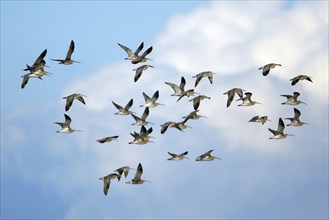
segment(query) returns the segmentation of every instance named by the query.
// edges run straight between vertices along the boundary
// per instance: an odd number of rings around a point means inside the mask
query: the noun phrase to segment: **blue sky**
[[[68,1],[1,1],[1,219],[34,218],[51,219],[146,219],[174,218],[221,219],[328,219],[328,1],[268,1],[264,2],[194,1]],[[178,121],[194,109],[186,97],[179,102],[171,95],[173,90],[163,82],[178,83],[182,75],[186,78],[188,89],[194,86],[193,74],[206,70],[215,72],[213,86],[204,78],[195,90],[212,98],[200,104],[200,114],[208,117],[186,123],[191,127],[182,132],[170,128],[164,135],[160,134],[160,124],[169,121]],[[140,116],[144,110],[138,106],[144,103],[142,92],[152,95],[156,90],[160,91],[159,102],[165,105],[150,110],[149,121],[153,122],[154,143],[138,146],[128,144],[132,139],[129,133],[139,130],[131,117],[118,116],[111,101],[124,105],[133,97],[134,103],[132,109]],[[268,140],[271,135],[267,128],[276,128],[279,117],[293,117],[293,107],[280,105],[285,99],[279,95],[293,93],[295,90],[301,93],[300,99],[308,104],[296,106],[302,113],[301,120],[311,124],[300,127],[287,127],[286,132],[296,135],[283,140]],[[145,179],[153,182],[140,185],[123,184],[134,176],[134,172],[120,182],[113,181],[108,196],[104,196],[99,178],[124,165],[136,167],[140,161],[143,165]],[[141,43],[155,47],[149,56],[154,69],[148,69],[135,84],[132,69],[138,67],[123,59],[126,55],[117,42],[134,49]],[[53,75],[42,80],[32,78],[24,89],[20,89],[25,64],[31,64],[44,49],[49,50],[46,56],[47,70]],[[66,135],[56,133],[58,127],[54,122],[64,120],[65,96],[75,92],[86,95],[86,105],[76,102],[67,113],[72,119],[72,127],[84,132]],[[234,87],[240,87],[253,93],[253,99],[263,104],[250,107],[237,107],[239,101],[226,108],[226,97],[223,93]],[[71,39],[77,44],[72,58],[82,63],[68,66],[59,65],[49,59],[65,57]],[[194,158],[213,148],[213,154],[223,159],[210,162],[196,162]],[[292,88],[289,80],[300,73],[313,76],[313,83],[302,81]],[[283,64],[264,77],[257,68],[271,62]],[[168,161],[168,152],[181,153],[188,150],[190,160]],[[255,115],[268,115],[271,120],[264,125],[246,122]],[[110,135],[119,135],[118,141],[101,145],[94,140]]]

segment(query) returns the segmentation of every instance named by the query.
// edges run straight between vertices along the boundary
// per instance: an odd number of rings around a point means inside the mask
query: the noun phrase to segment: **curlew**
[[[149,136],[150,132],[151,134],[153,130],[151,126],[149,129],[144,128],[146,127],[142,125],[142,126],[139,133],[135,132],[134,133],[130,133],[134,138],[134,140],[130,142],[129,143],[129,144],[133,144],[142,145],[147,144],[149,142],[153,143],[153,142],[149,140],[152,136]]]
[[[164,105],[160,103],[158,103],[156,102],[159,97],[159,92],[158,90],[153,94],[152,98],[151,98],[143,92],[143,96],[145,101],[145,104],[140,106],[141,107],[155,107],[159,105]]]
[[[83,97],[87,97],[86,96],[78,93],[74,93],[68,96],[62,98],[65,99],[66,99],[65,111],[68,111],[72,105],[72,104],[74,100],[78,100],[79,101],[85,105],[85,101]]]
[[[135,113],[130,111],[129,110],[133,104],[133,99],[130,99],[130,100],[126,105],[124,108],[120,105],[116,103],[113,100],[112,102],[115,107],[120,111],[118,112],[117,112],[114,114],[121,115],[128,115],[132,113]]]
[[[46,63],[44,59],[47,53],[47,49],[45,49],[38,57],[35,61],[32,66],[30,66],[26,64],[27,68],[25,69],[24,70],[24,71],[28,71],[33,72],[40,69],[42,69],[47,65],[45,65]]]
[[[124,166],[122,167],[117,169],[113,172],[117,172],[118,174],[119,180],[121,177],[123,173],[126,179],[130,170],[135,170],[135,169],[128,166]]]
[[[207,118],[206,116],[199,115],[196,113],[200,110],[195,110],[193,111],[186,116],[182,117],[185,118],[195,120],[196,120],[202,117]]]
[[[300,80],[307,80],[311,82],[314,82],[310,79],[312,78],[306,75],[299,75],[295,77],[289,80],[292,81],[291,84],[293,86],[297,84]]]
[[[141,179],[142,173],[143,175],[143,170],[142,165],[143,164],[139,163],[137,169],[137,170],[133,179],[131,179],[131,181],[125,183],[130,184],[143,184],[145,182],[149,182],[151,181]]]
[[[284,119],[289,120],[292,122],[286,125],[288,126],[301,126],[305,124],[309,125],[308,123],[300,121],[300,117],[301,113],[297,108],[294,108],[294,117],[292,118],[286,118]]]
[[[174,94],[170,95],[173,96],[179,96],[183,95],[183,94],[185,91],[184,86],[185,88],[186,81],[184,77],[182,75],[181,79],[180,84],[179,86],[173,83],[167,82],[164,83],[168,85],[174,90]]]
[[[215,159],[217,159],[221,160],[222,159],[211,155],[211,152],[214,150],[209,150],[209,151],[203,154],[196,158],[196,161],[211,161]]]
[[[118,44],[127,54],[129,56],[124,59],[127,60],[131,60],[132,63],[135,64],[142,62],[146,62],[148,60],[152,60],[148,58],[145,57],[153,50],[153,48],[152,46],[147,49],[142,55],[139,55],[140,51],[143,49],[144,45],[143,41],[139,46],[134,53],[133,53],[131,49],[123,45],[118,43]]]
[[[114,140],[117,140],[119,136],[117,135],[115,136],[111,136],[103,138],[96,140],[98,142],[104,144],[102,143],[110,142]]]
[[[261,70],[262,68],[262,72],[263,76],[267,76],[269,74],[270,70],[276,67],[277,66],[282,66],[281,64],[271,63],[268,64],[264,66],[259,68],[258,70]]]
[[[73,53],[75,48],[75,44],[73,40],[72,39],[68,50],[68,51],[64,60],[62,59],[51,59],[51,60],[60,62],[58,63],[60,64],[69,65],[75,63],[81,63],[77,61],[71,59],[71,57]]]
[[[104,185],[103,187],[103,191],[105,196],[107,195],[110,187],[111,180],[116,179],[119,181],[120,181],[120,179],[119,175],[115,173],[112,173],[108,175],[103,177],[99,178],[99,180],[103,180]]]
[[[237,106],[251,106],[255,104],[261,104],[261,103],[254,101],[251,100],[252,93],[250,92],[246,92],[245,95],[245,97],[243,97],[237,100],[238,102],[238,100],[242,100],[243,103],[242,103]]]
[[[230,106],[234,98],[235,94],[238,94],[241,100],[243,97],[243,91],[246,91],[240,88],[234,88],[230,90],[224,93],[223,95],[226,95],[226,93],[228,97],[227,102],[227,109]]]
[[[298,92],[294,92],[293,95],[280,95],[287,98],[287,101],[283,103],[280,103],[284,105],[286,104],[293,105],[297,105],[301,104],[301,103],[306,105],[307,104],[303,102],[296,99],[300,96],[300,93]]]
[[[168,128],[174,127],[179,130],[182,131],[182,129],[179,125],[178,123],[171,121],[165,123],[161,125],[159,126],[161,126],[161,130],[160,133],[163,134],[167,131]]]
[[[143,65],[135,69],[132,70],[135,71],[134,82],[137,82],[138,80],[141,76],[143,72],[144,71],[148,69],[149,68],[155,68],[151,65]]]
[[[255,116],[248,121],[249,122],[253,122],[262,123],[262,126],[265,122],[266,124],[266,121],[272,121],[268,119],[268,116],[264,116],[258,117],[260,116]]]
[[[40,78],[38,79],[43,80],[42,77],[46,75],[49,76],[50,76],[51,73],[44,71],[44,70],[42,67],[41,69],[37,69],[30,71],[31,72],[20,77],[24,78],[23,79],[21,85],[21,89],[24,89],[28,82],[30,78]]]
[[[199,95],[194,98],[188,101],[193,101],[193,106],[194,110],[198,110],[199,106],[201,101],[205,99],[210,99],[210,97],[203,95]]]
[[[57,131],[57,133],[70,133],[77,132],[75,131],[81,132],[81,130],[71,129],[70,125],[71,123],[71,119],[68,115],[64,114],[65,120],[64,124],[63,122],[55,122],[55,124],[57,124],[61,126],[61,130]]]
[[[291,134],[285,134],[284,131],[285,126],[283,121],[282,118],[279,118],[277,130],[275,130],[268,128],[268,130],[275,136],[268,138],[271,139],[283,139],[287,137],[288,136],[295,136]]]
[[[136,122],[131,124],[134,125],[144,125],[144,126],[149,124],[153,124],[153,123],[146,121],[147,116],[148,118],[149,112],[149,107],[146,107],[141,117],[139,117],[132,113],[131,115],[134,119],[135,121]]]
[[[203,77],[208,77],[210,83],[213,84],[213,74],[216,74],[211,71],[203,71],[205,72],[201,72],[192,77],[192,78],[196,78],[195,84],[195,88],[196,87]]]
[[[188,154],[188,151],[185,152],[180,154],[176,154],[168,152],[169,155],[171,155],[171,158],[166,159],[168,160],[176,160],[176,161],[178,160],[189,159],[189,158],[185,156]]]

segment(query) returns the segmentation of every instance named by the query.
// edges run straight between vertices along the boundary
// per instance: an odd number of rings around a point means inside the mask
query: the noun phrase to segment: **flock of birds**
[[[181,131],[189,127],[186,123],[190,120],[196,120],[202,117],[207,117],[198,114],[201,101],[206,99],[210,99],[210,97],[195,92],[195,88],[203,78],[208,78],[210,84],[213,84],[213,76],[215,73],[211,71],[206,71],[198,73],[194,76],[195,80],[194,88],[189,89],[185,89],[186,81],[182,75],[179,85],[169,82],[164,82],[175,92],[170,96],[177,96],[177,103],[184,97],[195,96],[188,101],[193,102],[193,107],[194,111],[183,117],[183,120],[178,122],[173,121],[169,121],[162,124],[160,133],[163,134],[170,128],[175,128]],[[123,107],[119,104],[112,101],[113,106],[119,111],[114,114],[124,116],[131,115],[135,121],[132,125],[142,126],[138,132],[130,133],[133,139],[129,144],[143,145],[153,141],[149,140],[155,137],[149,136],[153,131],[152,127],[146,128],[147,125],[154,124],[146,120],[151,109],[163,104],[157,102],[159,95],[159,91],[156,91],[151,97],[143,92],[145,104],[140,106],[145,108],[143,113],[140,117],[130,110],[133,104],[133,98]],[[51,74],[43,69],[47,65],[44,59],[47,53],[47,49],[45,49],[31,66],[27,65],[25,71],[30,71],[22,76],[23,80],[21,86],[22,90],[26,86],[30,78],[37,78],[42,79],[43,76]],[[147,57],[153,50],[152,45],[140,55],[145,43],[141,43],[137,49],[133,52],[130,48],[118,43],[119,47],[123,49],[127,54],[125,60],[129,60],[133,65],[146,62],[152,59]],[[237,106],[251,106],[262,103],[251,100],[252,93],[240,88],[233,88],[223,94],[228,96],[226,106],[228,108],[234,100],[235,94],[240,97],[235,101],[243,101]],[[115,179],[120,180],[123,174],[127,178],[129,171],[135,169],[128,166],[124,166],[115,170],[111,173],[100,178],[104,182],[103,191],[106,196],[109,190],[111,181]],[[276,130],[269,128],[267,129],[274,135],[269,139],[282,139],[293,134],[284,134],[285,124],[280,116]],[[65,122],[54,122],[62,128],[57,133],[65,133],[82,132],[79,130],[71,128],[71,117],[64,113]],[[84,97],[86,96],[78,93],[74,93],[62,98],[66,99],[65,110],[67,113],[75,100],[77,100],[83,104],[86,104]],[[56,61],[60,64],[69,65],[75,63],[81,63],[71,59],[75,46],[74,42],[72,39],[67,53],[65,59],[50,59]],[[138,163],[134,178],[127,182],[129,184],[142,184],[145,182],[151,182],[141,178],[143,171],[142,163]],[[280,95],[287,99],[282,105],[292,105],[307,104],[297,99],[301,93],[295,92],[291,95]],[[294,116],[289,118],[283,118],[291,121],[287,126],[301,126],[308,123],[300,121],[301,112],[296,108],[294,108]],[[145,64],[132,70],[135,71],[134,82],[139,80],[143,72],[149,68],[155,68],[151,65]],[[205,153],[197,157],[195,161],[210,161],[221,158],[212,155],[213,150],[210,150]],[[272,69],[282,64],[270,63],[258,69],[262,71],[262,76],[267,76]],[[167,160],[180,160],[187,159],[188,150],[180,154],[168,153],[171,157]],[[304,75],[299,75],[291,79],[292,87],[302,80],[312,81],[311,77]],[[268,116],[255,116],[248,121],[264,124],[269,121]],[[96,141],[102,144],[108,142],[119,139],[118,135],[101,138]]]

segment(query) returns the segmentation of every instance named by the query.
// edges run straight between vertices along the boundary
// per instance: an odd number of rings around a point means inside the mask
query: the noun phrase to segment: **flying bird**
[[[178,123],[171,121],[169,121],[161,125],[159,126],[161,126],[161,130],[160,133],[163,134],[167,131],[168,128],[174,127],[179,130],[182,131],[182,129],[179,125]]]
[[[170,95],[173,96],[179,96],[184,95],[182,94],[186,91],[184,89],[186,82],[185,78],[182,75],[181,79],[180,84],[179,86],[173,83],[167,82],[164,83],[168,85],[174,90],[174,94]]]
[[[268,116],[264,116],[260,117],[259,116],[255,116],[248,121],[249,122],[253,122],[262,123],[262,126],[265,122],[266,124],[266,121],[272,121],[268,119]]]
[[[215,159],[217,159],[221,160],[221,158],[216,157],[212,155],[211,154],[213,150],[209,150],[209,151],[203,154],[196,158],[196,161],[211,161]]]
[[[314,82],[310,79],[312,78],[306,75],[299,75],[295,77],[289,80],[292,81],[291,84],[293,86],[297,84],[300,80],[307,80],[311,82]]]
[[[23,79],[21,85],[21,89],[24,89],[28,82],[30,78],[40,78],[38,79],[43,80],[42,77],[46,75],[49,76],[50,76],[51,73],[44,71],[44,69],[42,68],[38,69],[35,69],[31,71],[29,71],[31,72],[20,77],[24,78]]]
[[[226,95],[226,93],[228,97],[227,102],[227,109],[230,106],[234,98],[235,94],[238,94],[241,100],[243,97],[243,91],[246,91],[240,88],[234,88],[230,90],[224,93],[223,95]]]
[[[159,97],[159,91],[157,90],[153,95],[151,99],[148,95],[143,92],[143,96],[145,101],[145,104],[140,106],[141,107],[155,107],[159,105],[163,105],[164,104],[158,103],[156,102]]]
[[[71,59],[71,57],[73,53],[75,48],[75,44],[73,40],[72,39],[68,50],[68,51],[64,60],[62,59],[51,59],[51,60],[60,62],[58,63],[60,64],[69,65],[75,63],[81,63],[77,61]]]
[[[193,106],[194,110],[198,110],[198,108],[200,104],[201,101],[205,99],[210,99],[210,97],[204,95],[201,95],[197,96],[194,98],[188,101],[193,101]]]
[[[144,126],[149,124],[153,124],[153,123],[146,121],[147,116],[148,118],[149,112],[149,107],[146,107],[141,117],[136,116],[135,114],[131,113],[131,115],[134,119],[137,122],[133,123],[131,124],[133,125],[144,125]]]
[[[151,65],[143,65],[135,69],[132,70],[136,72],[135,74],[134,81],[135,82],[139,81],[138,80],[141,76],[143,72],[144,71],[148,69],[149,68],[155,68]]]
[[[74,100],[78,100],[79,101],[85,105],[86,104],[84,98],[82,98],[87,96],[78,93],[74,93],[68,96],[62,98],[65,99],[66,99],[65,111],[68,111],[72,105],[72,104]]]
[[[176,160],[176,161],[178,160],[189,159],[189,158],[185,156],[188,154],[188,151],[185,152],[180,154],[176,154],[168,152],[169,155],[171,155],[171,158],[166,159],[168,160]]]
[[[111,180],[116,179],[119,181],[120,181],[120,177],[119,175],[115,173],[112,173],[108,175],[100,178],[98,179],[103,180],[104,185],[103,187],[103,191],[105,196],[107,195],[110,187]]]
[[[195,84],[195,88],[196,87],[203,77],[208,77],[209,80],[212,85],[213,83],[213,74],[216,74],[211,71],[203,71],[205,72],[201,72],[192,77],[192,78],[196,78]]]
[[[284,104],[295,105],[299,105],[301,103],[306,105],[307,104],[303,102],[296,99],[300,96],[300,93],[298,92],[294,92],[293,95],[280,95],[287,98],[287,101],[283,103],[280,104],[286,105]]]
[[[286,118],[284,119],[289,120],[292,122],[286,125],[289,126],[301,126],[305,124],[306,124],[310,125],[308,123],[302,122],[301,123],[300,118],[301,112],[296,108],[294,108],[294,117],[292,118]]]
[[[38,57],[35,61],[32,66],[30,66],[26,64],[27,68],[25,69],[24,70],[24,71],[28,71],[33,72],[40,69],[42,69],[47,65],[45,65],[46,63],[44,59],[47,53],[47,49],[45,49]]]
[[[114,140],[118,140],[116,139],[120,136],[117,135],[115,136],[111,136],[103,138],[96,140],[98,142],[104,144],[102,143],[110,142]]]
[[[129,56],[124,59],[127,60],[131,60],[132,63],[135,64],[142,62],[146,62],[148,60],[152,60],[148,58],[145,57],[153,50],[153,48],[152,46],[147,49],[142,55],[139,55],[140,51],[143,49],[144,45],[143,41],[139,46],[134,53],[133,53],[131,49],[123,45],[118,43],[118,44],[127,54]]]
[[[143,170],[142,165],[143,164],[139,163],[137,169],[137,170],[133,179],[131,179],[131,181],[125,183],[132,184],[143,184],[145,182],[151,182],[146,180],[141,179],[142,173],[143,175]]]
[[[63,122],[55,122],[55,124],[57,124],[61,126],[61,130],[57,131],[57,133],[72,133],[77,131],[80,132],[82,131],[80,130],[71,129],[70,125],[71,123],[71,118],[66,114],[64,114],[65,120],[64,124]]]
[[[182,117],[185,118],[195,120],[199,119],[199,118],[203,117],[208,118],[205,116],[199,115],[196,113],[200,110],[195,110],[193,111],[186,116]]]
[[[283,139],[287,137],[288,136],[295,136],[291,134],[285,134],[284,131],[285,126],[283,121],[282,118],[279,118],[279,120],[277,130],[275,130],[268,128],[268,130],[275,136],[268,138],[271,139]]]
[[[271,69],[275,68],[277,66],[282,66],[281,64],[271,63],[268,64],[264,66],[259,68],[260,71],[262,68],[262,72],[263,76],[267,76],[269,74],[270,70]]]
[[[134,138],[134,140],[130,142],[129,143],[129,144],[133,144],[142,145],[149,143],[147,142],[153,142],[149,140],[152,136],[149,136],[149,134],[151,134],[153,130],[153,128],[151,127],[148,129],[144,128],[146,127],[142,125],[142,126],[139,133],[135,132],[134,133],[130,133]]]
[[[242,100],[243,103],[238,105],[239,106],[251,106],[255,104],[261,104],[261,103],[254,101],[251,100],[252,93],[250,92],[246,92],[245,95],[245,97],[243,97],[237,100],[238,102],[238,100]]]
[[[135,169],[128,166],[124,166],[120,168],[119,168],[113,172],[118,172],[118,174],[119,180],[121,177],[123,173],[126,179],[130,170],[135,170]]]
[[[120,105],[112,101],[113,105],[120,111],[114,114],[121,115],[128,115],[133,113],[135,113],[129,110],[133,104],[133,99],[130,99],[130,100],[126,105],[124,108]]]

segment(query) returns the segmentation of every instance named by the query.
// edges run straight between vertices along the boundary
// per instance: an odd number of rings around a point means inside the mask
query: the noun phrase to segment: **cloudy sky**
[[[118,219],[173,218],[184,219],[328,219],[328,5],[328,1],[153,1],[122,1],[1,1],[1,218]],[[205,77],[194,90],[212,99],[201,101],[199,112],[204,118],[188,121],[189,128],[182,132],[173,128],[160,135],[160,125],[168,121],[179,121],[194,109],[186,97],[177,103],[171,88],[163,82],[179,83],[182,76],[186,79],[186,89],[193,88],[195,80],[192,76],[206,70],[215,72],[213,85]],[[152,122],[154,142],[139,146],[128,144],[133,139],[129,133],[140,130],[131,116],[119,116],[111,101],[124,105],[133,97],[134,103],[131,110],[140,116],[144,109],[138,106],[144,104],[143,92],[151,96],[158,89],[160,93],[159,102],[165,105],[150,109],[148,120]],[[108,196],[104,196],[100,178],[125,165],[136,167],[141,162],[144,169],[143,178],[152,182],[141,185],[129,185],[124,183],[134,177],[134,171],[130,172],[127,179],[112,182]],[[133,81],[135,65],[124,59],[126,55],[117,42],[135,49],[142,41],[146,48],[154,46],[148,63],[155,68],[146,70],[137,82]],[[48,50],[46,60],[50,77],[30,80],[24,89],[20,88],[26,64],[32,64],[44,49]],[[310,124],[299,127],[286,127],[286,132],[294,135],[282,140],[270,140],[271,134],[267,128],[277,129],[278,118],[293,117],[294,106],[302,112],[301,120]],[[86,106],[76,101],[67,113],[72,119],[72,127],[84,132],[69,134],[55,133],[60,127],[53,122],[64,121],[65,100],[61,98],[73,93],[86,94]],[[227,96],[222,94],[236,86],[253,93],[252,99],[263,104],[247,107],[238,107],[239,101],[235,101],[226,109]],[[74,59],[82,63],[66,66],[60,65],[50,59],[64,58],[71,40],[75,41]],[[291,94],[296,91],[301,94],[299,99],[308,104],[296,106],[280,105],[286,99],[281,94]],[[207,162],[196,162],[195,158],[212,148],[214,155],[223,159]],[[168,152],[177,153],[188,151],[189,160],[167,162]],[[295,86],[290,85],[290,79],[301,74],[308,74],[314,82],[301,81]],[[258,68],[272,62],[281,64],[264,77]],[[255,115],[267,115],[271,121],[265,124],[247,123]],[[119,135],[118,141],[100,144],[94,140],[113,135]]]

